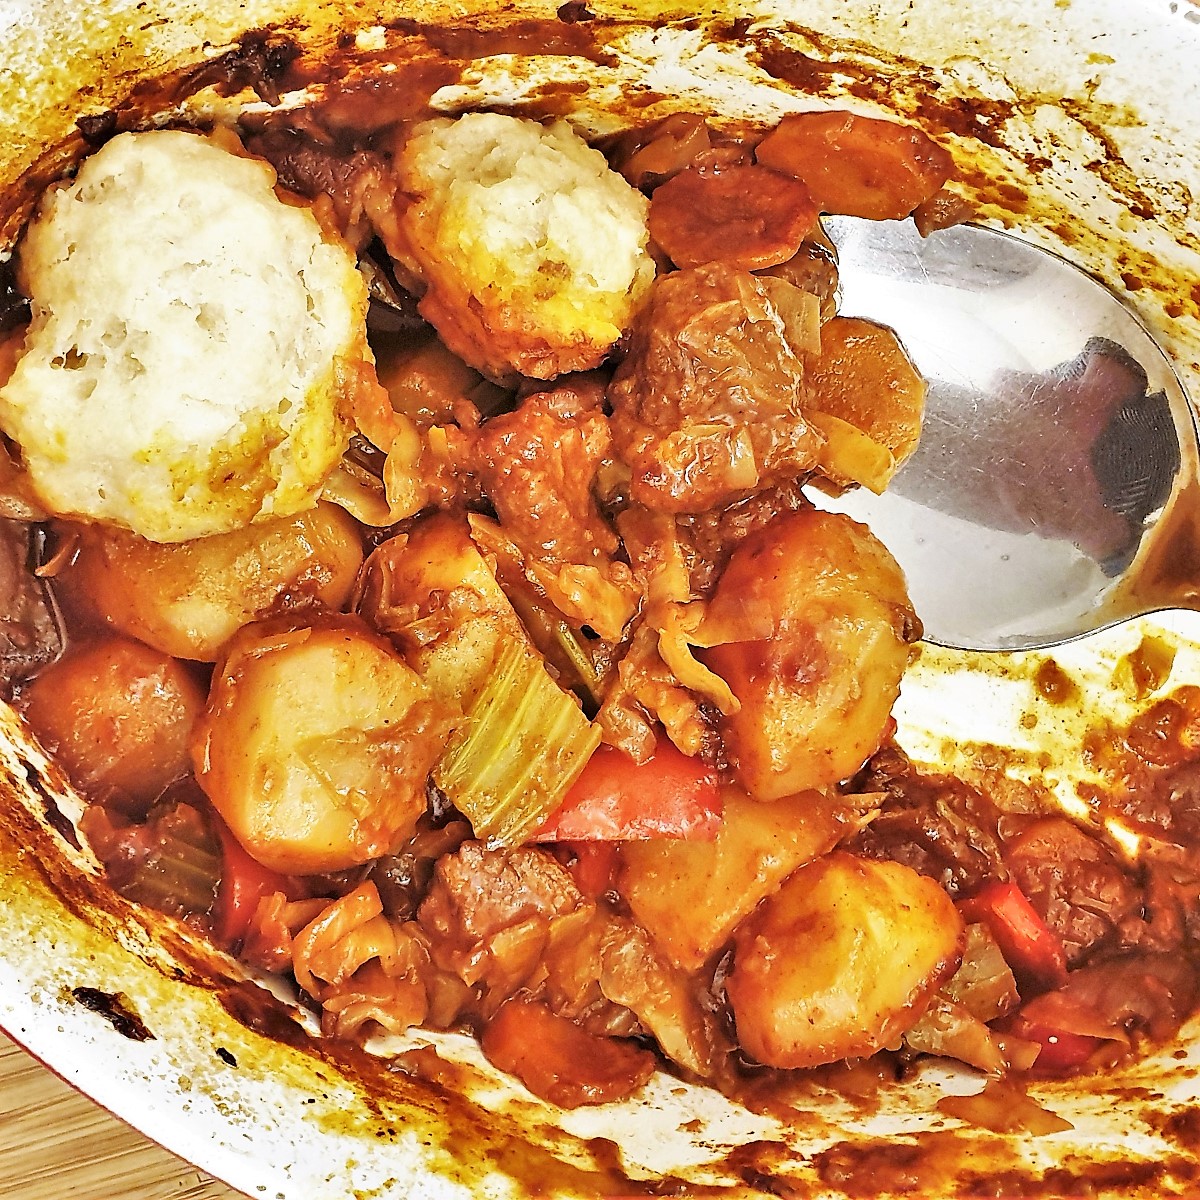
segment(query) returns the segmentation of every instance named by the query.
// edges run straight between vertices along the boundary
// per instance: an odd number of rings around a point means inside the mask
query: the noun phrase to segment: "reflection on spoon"
[[[1064,260],[1010,235],[978,226],[958,226],[921,237],[912,222],[874,222],[838,216],[825,224],[838,249],[842,314],[873,319],[895,329],[929,386],[921,443],[882,497],[859,490],[825,503],[868,523],[902,564],[928,639],[948,646],[987,650],[1029,648],[1056,644],[1135,615],[1170,607],[1200,607],[1200,496],[1195,418],[1169,362],[1133,313],[1104,286]]]

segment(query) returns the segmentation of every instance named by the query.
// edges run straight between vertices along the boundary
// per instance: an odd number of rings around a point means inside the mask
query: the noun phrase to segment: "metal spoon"
[[[928,641],[983,651],[1052,646],[1143,613],[1175,607],[1200,608],[1200,510],[1196,417],[1167,358],[1133,312],[1104,285],[1063,259],[1009,234],[974,225],[956,226],[922,238],[911,221],[876,222],[838,216],[825,225],[838,250],[842,314],[869,318],[894,328],[929,385],[921,443],[882,497],[859,489],[827,504],[868,523],[901,563]]]

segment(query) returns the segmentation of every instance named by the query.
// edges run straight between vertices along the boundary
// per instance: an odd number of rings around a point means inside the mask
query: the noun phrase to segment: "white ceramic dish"
[[[929,1073],[866,1102],[813,1089],[790,1119],[753,1114],[707,1092],[659,1076],[637,1102],[562,1115],[492,1073],[463,1039],[437,1038],[441,1058],[421,1057],[423,1080],[392,1070],[390,1060],[308,1040],[281,1004],[258,1002],[231,962],[195,943],[180,926],[126,904],[97,882],[91,862],[46,820],[48,805],[70,815],[74,805],[60,775],[3,710],[0,725],[4,804],[0,817],[0,1025],[63,1076],[154,1139],[250,1195],[296,1200],[362,1197],[595,1196],[674,1186],[685,1193],[1055,1195],[1080,1186],[1097,1195],[1180,1196],[1200,1182],[1200,1032],[1097,1085],[1055,1084],[1035,1091],[1075,1129],[1036,1140],[967,1127],[933,1110],[943,1090],[974,1091],[980,1080]],[[593,129],[612,128],[635,100],[644,119],[672,106],[759,120],[825,102],[895,113],[949,134],[969,192],[987,216],[1019,224],[1030,236],[1065,243],[1072,258],[1114,282],[1127,280],[1143,316],[1168,347],[1193,397],[1200,387],[1200,8],[1164,0],[954,0],[813,0],[791,6],[782,0],[681,15],[663,5],[591,5],[606,61],[564,55],[478,59],[437,99],[452,108],[498,98],[535,107],[569,94],[575,119]],[[442,25],[473,21],[469,5],[300,4],[297,0],[60,4],[8,0],[0,8],[0,182],[17,183],[47,149],[70,139],[76,119],[126,102],[140,79],[215,56],[249,28],[272,28],[312,53],[332,53],[342,28],[359,31],[345,57],[422,37],[397,17]],[[1076,645],[1055,656],[1079,683],[1081,702],[1070,714],[1049,710],[1032,685],[1036,656],[982,660],[930,650],[911,672],[899,710],[902,741],[921,759],[967,765],[981,742],[1014,746],[1018,765],[1046,754],[1067,793],[1080,769],[1076,747],[1089,722],[1136,705],[1116,666],[1148,628],[1145,622]],[[1181,617],[1163,633],[1181,644],[1170,683],[1200,680],[1200,624]],[[554,8],[523,6],[519,15],[554,18]]]

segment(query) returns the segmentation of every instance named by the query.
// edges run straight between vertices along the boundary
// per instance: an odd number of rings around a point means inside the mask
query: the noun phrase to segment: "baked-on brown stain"
[[[1052,659],[1047,659],[1039,668],[1035,677],[1035,686],[1039,694],[1051,704],[1062,706],[1077,703],[1080,695],[1078,687],[1068,674]]]
[[[413,21],[399,21],[392,27],[405,34],[419,35],[449,58],[468,61],[500,54],[579,57],[602,63],[613,61],[598,45],[595,19],[584,22],[570,19],[556,23],[533,19],[509,19],[500,28],[486,28],[475,22],[456,26],[432,26]]]
[[[132,1007],[127,997],[120,993],[108,993],[92,987],[80,986],[71,989],[70,993],[73,999],[84,1007],[101,1016],[122,1036],[134,1041],[144,1041],[153,1040],[155,1036]]]

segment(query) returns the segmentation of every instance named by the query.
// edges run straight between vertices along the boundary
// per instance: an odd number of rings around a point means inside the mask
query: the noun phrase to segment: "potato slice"
[[[78,538],[78,556],[60,578],[72,600],[122,632],[175,657],[214,662],[224,644],[238,629],[265,613],[284,596],[317,600],[335,611],[347,601],[362,562],[362,543],[355,522],[344,510],[327,502],[293,517],[264,522],[232,532],[181,543],[156,543],[114,526],[72,526]]]
[[[658,839],[625,843],[621,850],[622,866],[618,887],[633,915],[675,966],[688,970],[697,969],[726,942],[739,922],[795,869],[825,854],[858,827],[857,815],[845,804],[817,792],[805,792],[770,803],[755,802],[740,788],[731,785],[723,790],[724,821],[714,841]]]
[[[774,519],[741,542],[724,571],[695,642],[709,647],[702,660],[728,683],[741,709],[722,718],[722,733],[739,781],[758,800],[774,800],[803,790],[826,787],[851,776],[880,745],[918,627],[910,607],[901,570],[881,543],[865,527],[840,514],[804,509]]]
[[[67,654],[38,674],[24,691],[19,704],[40,742],[61,761],[74,783],[95,799],[116,790],[122,799],[106,798],[108,805],[143,811],[161,791],[188,771],[188,746],[193,724],[204,708],[204,689],[183,664],[138,642],[116,637],[106,637],[73,645]]]
[[[859,859],[845,852],[836,852],[796,872],[735,933],[735,963],[726,985],[741,1045],[763,1064],[784,1068],[810,1067],[850,1057],[866,1056],[894,1043],[921,1016],[939,985],[953,973],[960,958],[965,926],[952,901],[935,882],[900,864]]]
[[[537,656],[488,559],[480,552],[464,520],[444,513],[420,520],[407,536],[386,541],[367,561],[358,609],[370,624],[394,638],[409,662],[435,695],[465,711],[484,686],[502,649],[514,643],[527,645],[531,660]]]
[[[450,720],[444,708],[411,668],[360,622],[345,618],[317,627],[293,629],[273,623],[250,626],[233,640],[215,676],[208,707],[196,730],[192,749],[197,779],[238,840],[261,863],[286,875],[339,871],[387,853],[412,834],[417,819],[426,808],[426,778],[445,745]]]

